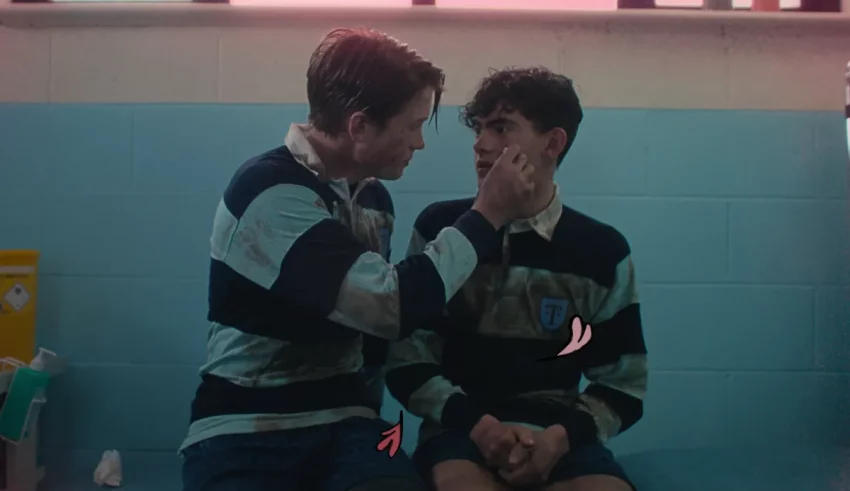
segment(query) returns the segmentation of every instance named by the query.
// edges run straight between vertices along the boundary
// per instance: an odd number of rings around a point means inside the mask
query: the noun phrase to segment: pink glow
[[[656,5],[660,7],[703,7],[703,0],[656,0]],[[784,9],[799,8],[801,3],[800,0],[780,0],[780,7]],[[733,0],[733,8],[739,8],[748,9],[752,7],[752,0]]]
[[[505,10],[577,10],[600,11],[611,11],[617,9],[617,0],[436,0],[436,6],[442,8],[494,9]]]
[[[448,8],[506,10],[565,10],[610,11],[617,10],[617,0],[436,0],[437,7]],[[411,8],[411,0],[231,0],[231,5],[248,6],[307,7],[342,8]],[[656,0],[656,4],[660,7],[699,7],[703,6],[703,0]],[[781,8],[798,8],[801,0],[780,0]],[[753,0],[733,0],[733,7],[738,8],[750,8]]]
[[[246,6],[299,7],[351,8],[411,8],[411,0],[231,0],[231,5]]]
[[[655,2],[656,6],[661,7],[700,7],[704,4],[702,0],[656,0]]]

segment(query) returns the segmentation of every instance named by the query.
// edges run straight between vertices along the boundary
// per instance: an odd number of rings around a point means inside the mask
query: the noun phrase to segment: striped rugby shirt
[[[292,125],[283,146],[249,160],[235,173],[216,210],[211,241],[208,359],[200,371],[202,380],[192,404],[189,432],[181,448],[218,435],[278,430],[332,423],[352,416],[377,417],[362,370],[364,335],[386,341],[402,338],[441,314],[447,302],[472,273],[479,259],[493,242],[497,231],[475,210],[463,213],[419,252],[394,265],[386,261],[392,221],[386,205],[389,195],[377,181],[363,181],[352,193],[347,181],[325,179],[322,163],[306,138],[304,126]],[[361,204],[371,200],[374,212]]]
[[[641,417],[647,384],[647,362],[633,265],[627,240],[613,228],[562,205],[557,190],[549,207],[532,219],[516,222],[493,241],[503,247],[494,247],[481,260],[471,278],[451,300],[442,319],[404,339],[391,343],[386,382],[390,393],[412,413],[423,418],[419,443],[444,429],[456,429],[467,433],[483,414],[490,414],[501,421],[523,423],[540,429],[558,423],[566,428],[572,449],[605,440],[629,428]],[[434,203],[417,218],[408,254],[414,258],[432,238],[470,208],[472,199]],[[571,319],[577,315],[593,327],[590,342],[573,354],[551,359],[572,339]],[[581,394],[578,387],[583,374],[590,384]]]

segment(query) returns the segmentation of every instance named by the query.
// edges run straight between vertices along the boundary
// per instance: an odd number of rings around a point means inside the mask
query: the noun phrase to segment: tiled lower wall
[[[850,443],[850,261],[847,194],[848,162],[844,121],[841,113],[589,109],[575,147],[557,176],[567,203],[619,228],[631,241],[642,288],[643,311],[652,370],[645,419],[613,443],[616,450],[746,444]],[[281,143],[289,123],[305,119],[305,105],[0,105],[0,248],[35,248],[42,251],[38,342],[71,360],[71,370],[54,383],[46,417],[49,447],[100,450],[175,449],[184,433],[198,368],[205,355],[208,240],[215,205],[234,168],[248,157]],[[405,248],[415,216],[429,202],[473,193],[471,135],[458,123],[455,106],[443,109],[439,126],[402,181],[390,184],[398,215],[394,246],[397,260]],[[407,426],[407,449],[413,445],[416,433]],[[384,414],[398,414],[393,400]]]

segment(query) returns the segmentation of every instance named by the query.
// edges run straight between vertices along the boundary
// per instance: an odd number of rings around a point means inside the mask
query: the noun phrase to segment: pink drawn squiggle
[[[592,329],[590,324],[585,324],[579,315],[575,315],[571,322],[571,341],[554,356],[545,358],[538,361],[551,361],[578,351],[587,345],[590,341],[592,337]]]

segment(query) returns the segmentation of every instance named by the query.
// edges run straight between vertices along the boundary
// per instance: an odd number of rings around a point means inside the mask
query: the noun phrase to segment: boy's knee
[[[432,477],[436,491],[507,491],[507,488],[499,483],[491,471],[473,462],[464,460],[449,460],[437,464],[432,471]]]
[[[427,488],[421,482],[406,478],[382,478],[368,481],[353,488],[349,491],[427,491]]]
[[[588,475],[572,479],[555,483],[545,488],[544,491],[633,491],[632,486],[622,479],[613,476],[603,475]]]

